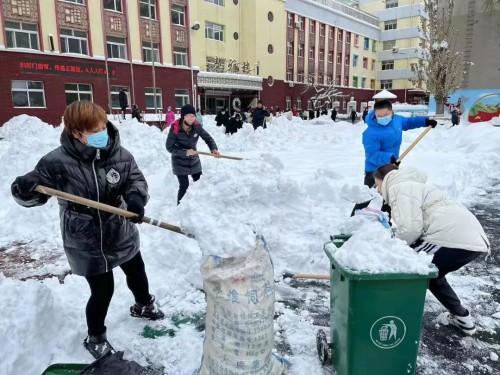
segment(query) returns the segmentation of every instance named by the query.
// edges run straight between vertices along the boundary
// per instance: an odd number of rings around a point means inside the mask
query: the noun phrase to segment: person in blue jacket
[[[367,114],[366,121],[368,127],[363,133],[363,144],[365,152],[365,172],[364,185],[371,187],[375,186],[374,172],[381,166],[387,164],[394,164],[399,165],[398,159],[402,140],[402,131],[404,131],[428,126],[435,127],[438,123],[426,116],[418,116],[408,118],[394,114],[390,100],[380,100],[374,103],[374,109]],[[359,209],[367,207],[368,203],[356,204],[352,212],[352,216]]]

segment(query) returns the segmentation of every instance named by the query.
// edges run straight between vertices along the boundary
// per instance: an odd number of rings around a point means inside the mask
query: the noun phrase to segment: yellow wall
[[[59,52],[60,50],[58,36],[57,23],[55,22],[56,18],[56,13],[54,1],[47,1],[44,6],[39,7],[40,11],[40,15],[41,27],[42,34],[39,35],[41,43],[43,41],[44,49],[45,51],[50,52],[49,38],[49,34],[52,34],[54,43],[55,51]]]
[[[129,40],[131,55],[133,56],[127,56],[129,60],[131,58],[134,60],[142,60],[142,44],[140,28],[140,23],[138,15],[138,1],[127,1],[126,4],[127,8],[129,31]],[[161,7],[161,13],[165,13]]]
[[[89,27],[92,40],[92,47],[93,55],[105,57],[105,49],[103,37],[103,27],[101,17],[101,1],[93,0],[88,1],[89,23]]]

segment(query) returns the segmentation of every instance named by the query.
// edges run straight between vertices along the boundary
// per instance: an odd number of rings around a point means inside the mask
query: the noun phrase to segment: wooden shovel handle
[[[289,278],[302,279],[306,279],[325,280],[330,280],[330,276],[328,275],[308,274],[286,274],[285,273],[284,278],[290,277]]]
[[[84,206],[93,208],[128,218],[137,217],[137,214],[115,207],[91,200],[40,185],[35,188],[37,192],[79,204]],[[154,219],[144,216],[142,222],[162,228],[171,231],[193,237],[185,232],[180,227],[159,221],[161,220]]]
[[[221,158],[233,160],[243,160],[243,158],[230,156],[222,155],[221,154]],[[211,156],[215,156],[211,153],[202,151],[198,151],[196,152],[200,155]]]
[[[404,152],[398,159],[397,162],[401,162],[407,155],[419,142],[432,128],[431,126],[428,126],[418,137]]]

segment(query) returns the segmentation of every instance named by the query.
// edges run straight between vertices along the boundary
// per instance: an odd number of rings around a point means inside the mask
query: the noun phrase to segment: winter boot
[[[164,313],[156,307],[155,300],[155,296],[150,295],[151,298],[148,304],[142,304],[136,301],[135,305],[130,307],[131,316],[135,317],[139,317],[151,320],[160,320],[165,317]]]
[[[447,313],[447,317],[449,324],[453,325],[460,329],[463,332],[468,335],[473,335],[476,331],[476,327],[472,318],[469,311],[467,311],[467,315],[465,316],[460,316],[454,315],[450,313]]]
[[[114,348],[111,345],[108,341],[106,335],[106,330],[103,334],[96,336],[89,335],[83,342],[84,346],[96,360],[106,355],[111,353],[111,354],[115,352]]]

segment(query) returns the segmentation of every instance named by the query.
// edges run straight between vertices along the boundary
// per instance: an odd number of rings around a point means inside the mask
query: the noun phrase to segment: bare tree
[[[493,12],[496,5],[500,5],[500,0],[485,0],[484,3],[484,9],[486,13],[491,15]]]
[[[348,97],[350,95],[345,95],[339,90],[335,88],[335,84],[334,80],[330,80],[325,84],[318,84],[317,74],[312,73],[307,76],[307,85],[302,94],[309,92],[313,92],[314,94],[310,99],[313,105],[313,109],[316,110],[326,108],[330,103],[334,102],[336,98]]]
[[[414,85],[419,85],[425,81],[427,88],[434,97],[436,101],[436,114],[444,114],[444,104],[447,97],[462,87],[464,80],[464,67],[471,63],[465,61],[463,52],[456,49],[458,33],[452,22],[452,17],[454,5],[454,0],[424,0],[424,8],[428,18],[427,20],[422,14],[421,21],[421,29],[424,35],[424,39],[421,43],[422,51],[422,56],[418,63],[412,65],[411,69],[414,75],[410,80]]]

